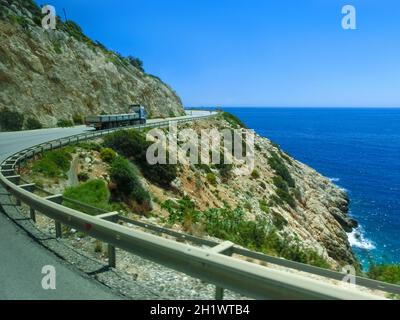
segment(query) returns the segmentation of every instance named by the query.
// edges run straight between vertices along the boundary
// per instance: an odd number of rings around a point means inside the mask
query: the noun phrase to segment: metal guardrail
[[[119,217],[114,213],[108,214],[104,212],[96,217],[62,206],[62,195],[48,195],[42,197],[34,193],[34,184],[20,184],[21,179],[18,173],[21,165],[37,154],[73,143],[97,138],[127,127],[80,134],[43,143],[23,150],[6,159],[0,166],[0,182],[17,200],[17,205],[24,203],[30,207],[31,217],[35,221],[35,211],[39,212],[54,220],[56,224],[56,236],[61,237],[61,223],[109,244],[109,264],[115,267],[115,248],[122,249],[207,282],[216,285],[216,298],[223,298],[223,288],[231,290],[253,298],[264,299],[378,299],[379,297],[348,288],[343,288],[292,273],[272,269],[232,257],[235,254],[337,280],[342,280],[344,274],[269,256],[237,247],[227,242],[221,244],[187,235],[141,222]],[[400,287],[363,278],[357,277],[357,284],[387,292],[400,294]],[[116,219],[129,223],[153,232],[169,235],[181,240],[185,240],[208,248],[192,246],[139,230],[132,229],[115,223]],[[168,126],[171,121],[161,121],[156,123],[134,126],[137,129]],[[176,120],[180,123],[202,119],[211,116],[204,116]]]

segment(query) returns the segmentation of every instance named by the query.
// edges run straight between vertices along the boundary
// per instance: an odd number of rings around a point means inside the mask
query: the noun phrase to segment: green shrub
[[[282,242],[281,241],[279,254],[282,257],[289,260],[298,262],[308,264],[322,268],[329,269],[330,266],[328,262],[314,250],[302,248],[300,244],[298,243],[288,245]]]
[[[285,160],[291,165],[293,165],[293,161],[292,160],[288,155],[281,151],[279,152],[281,156],[284,160]]]
[[[33,0],[24,0],[23,3],[24,8],[25,8],[31,13],[33,17],[33,21],[38,25],[41,26],[42,16],[41,10],[40,9],[35,3]]]
[[[82,115],[78,114],[74,114],[73,117],[73,123],[76,125],[80,125],[84,124],[84,117]]]
[[[171,224],[179,223],[183,223],[189,220],[195,223],[199,222],[201,220],[202,214],[201,212],[195,209],[195,205],[188,197],[184,197],[176,203],[170,200],[168,200],[161,205],[161,207],[169,212],[168,222]]]
[[[60,24],[58,24],[59,28],[65,31],[71,36],[75,38],[77,40],[81,42],[85,43],[91,47],[95,47],[96,45],[93,41],[84,34],[80,26],[76,23],[73,21],[69,20],[65,22]]]
[[[275,171],[276,175],[273,179],[273,183],[277,189],[276,192],[276,196],[272,196],[272,203],[280,205],[286,203],[293,208],[297,207],[296,206],[296,202],[294,198],[291,193],[290,189],[295,190],[296,185],[294,180],[286,166],[283,161],[278,155],[278,154],[272,151],[271,156],[268,160],[268,163],[273,170]]]
[[[276,148],[276,150],[277,148],[279,152],[281,149],[280,145],[272,141],[270,141],[272,146]]]
[[[221,164],[216,164],[215,166],[219,171],[219,173],[223,181],[228,181],[231,176],[232,171],[233,167],[233,164],[224,164],[221,156]]]
[[[64,177],[66,172],[70,169],[70,163],[72,158],[68,149],[65,148],[60,150],[45,152],[40,160],[34,163],[32,170],[35,173],[39,173],[49,178]]]
[[[216,177],[214,173],[208,173],[206,176],[207,181],[211,184],[214,185],[218,184],[217,183]]]
[[[254,179],[259,179],[260,177],[259,171],[256,169],[254,169],[251,174],[251,177]]]
[[[104,142],[104,146],[112,149],[127,158],[134,161],[136,165],[140,168],[142,173],[146,179],[162,187],[170,187],[171,182],[175,180],[177,176],[177,165],[165,164],[160,164],[150,165],[147,161],[146,154],[148,149],[152,144],[152,142],[146,141],[144,134],[136,130],[127,130],[125,131],[119,131],[105,137]]]
[[[108,189],[107,185],[104,180],[96,179],[98,180],[91,180],[80,185],[76,187],[67,188],[64,193],[63,196],[83,203],[100,209],[107,210],[111,211],[111,207],[109,203],[110,199],[110,193]],[[86,213],[94,215],[99,213],[98,210],[92,209],[82,209],[82,207],[78,205],[68,202],[68,200],[64,200],[64,205],[76,210],[82,211]]]
[[[108,52],[108,50],[105,45],[100,42],[101,41],[96,40],[95,43],[99,48],[105,52]]]
[[[367,274],[368,277],[375,280],[381,281],[398,285],[400,285],[400,265],[388,265],[382,264],[380,265],[372,264]]]
[[[209,165],[205,164],[199,164],[195,165],[195,167],[204,172],[208,174],[208,173],[212,173],[212,171]]]
[[[246,201],[243,206],[246,210],[251,212],[253,208],[251,202],[247,201]]]
[[[117,156],[115,151],[109,148],[103,148],[102,150],[101,148],[100,156],[103,161],[108,163],[112,163],[113,161],[116,157]]]
[[[296,203],[292,195],[289,193],[281,189],[278,189],[277,191],[277,195],[282,201],[286,203],[291,207],[294,209],[296,208]]]
[[[281,176],[275,176],[273,179],[273,183],[277,189],[279,189],[285,192],[289,193],[289,188],[287,184],[283,179]]]
[[[74,125],[74,124],[71,120],[65,119],[60,119],[59,121],[58,119],[57,126],[60,127],[64,128],[69,127],[73,127]]]
[[[168,211],[169,215],[168,222],[173,224],[176,223],[183,223],[189,219],[193,223],[198,223],[203,225],[205,231],[210,235],[223,240],[227,240],[252,250],[259,251],[268,254],[273,254],[284,258],[325,268],[329,268],[329,264],[316,252],[308,249],[303,249],[296,241],[289,241],[278,236],[276,229],[272,228],[268,224],[265,219],[258,218],[254,221],[247,220],[244,212],[240,208],[232,209],[228,207],[211,209],[204,212],[197,211],[194,204],[187,196],[176,203],[169,200],[162,204],[162,208]]]
[[[273,210],[270,210],[271,213],[273,217],[273,223],[277,230],[281,230],[288,225],[288,221],[278,213]]]
[[[78,180],[81,182],[87,182],[89,179],[90,178],[88,173],[86,172],[80,172],[78,175]]]
[[[143,61],[142,61],[139,59],[132,56],[128,56],[129,63],[136,68],[142,71],[143,72],[145,71],[143,67]]]
[[[289,187],[294,188],[296,187],[295,182],[289,171],[284,163],[277,153],[273,152],[271,152],[271,156],[268,160],[268,163],[278,176],[279,176],[286,182]]]
[[[237,128],[247,128],[247,127],[239,118],[232,114],[227,112],[222,112],[221,115],[221,117],[234,127]]]
[[[269,209],[267,202],[265,200],[261,200],[259,203],[260,209],[264,212],[268,214],[270,210]]]
[[[100,152],[102,148],[100,144],[93,142],[80,142],[78,143],[72,144],[72,146],[78,147],[85,150],[91,151],[95,151]]]
[[[287,203],[290,207],[295,208],[296,206],[296,202],[292,195],[291,194],[288,186],[286,180],[285,182],[281,176],[276,176],[273,178],[273,182],[276,188],[277,188],[276,193],[277,197],[273,197],[273,201],[274,200],[276,204],[280,204]]]
[[[42,125],[37,119],[33,118],[28,118],[25,126],[27,130],[33,130],[42,129],[43,126]]]
[[[135,168],[128,160],[121,157],[116,157],[113,161],[109,170],[110,176],[113,182],[117,184],[117,190],[119,195],[121,195],[125,198],[132,198],[139,204],[149,204],[151,200],[149,193],[145,190],[141,183],[139,179],[137,170]]]
[[[61,45],[62,47],[61,41],[57,39],[58,40],[53,40],[52,42],[53,48],[55,52],[55,53],[60,54],[62,54],[63,50],[62,52]]]
[[[0,126],[3,131],[18,131],[22,130],[24,120],[24,116],[20,113],[15,111],[11,111],[7,108],[0,111]]]
[[[14,25],[19,25],[26,30],[29,24],[29,23],[27,19],[20,15],[17,15],[12,13],[8,15],[9,22],[10,20]]]

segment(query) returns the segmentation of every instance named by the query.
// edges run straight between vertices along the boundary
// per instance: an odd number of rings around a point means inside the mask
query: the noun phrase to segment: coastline
[[[340,178],[340,181],[333,181],[343,189],[346,189],[351,199],[350,208],[350,215],[356,218],[362,227],[361,235],[376,248],[365,246],[369,249],[354,247],[357,256],[365,268],[371,260],[376,264],[400,264],[400,239],[396,236],[400,227],[400,220],[398,216],[400,192],[400,164],[398,160],[398,145],[400,145],[400,133],[398,125],[400,118],[400,108],[354,108],[350,109],[336,108],[327,109],[321,108],[267,108],[222,108],[227,111],[234,113],[261,135],[280,143],[282,148],[301,161],[316,169],[327,177]]]

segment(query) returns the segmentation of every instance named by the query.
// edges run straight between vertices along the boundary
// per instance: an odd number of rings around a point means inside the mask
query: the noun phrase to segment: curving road
[[[0,211],[0,300],[6,300],[33,299],[37,300],[48,299],[66,300],[73,299],[81,300],[100,299],[122,299],[106,287],[88,277],[38,244],[4,215]],[[24,148],[55,139],[81,133],[89,129],[84,126],[70,128],[59,128],[30,131],[0,133],[0,161]],[[41,284],[43,276],[42,268],[47,265],[55,266],[57,290],[44,290]],[[209,111],[193,111],[183,118],[205,115],[209,115]],[[4,189],[0,186],[0,193],[5,193]],[[160,121],[155,119],[148,122]]]
[[[120,299],[121,297],[114,294],[106,287],[86,276],[73,268],[67,263],[42,247],[11,221],[2,213],[0,213],[0,300],[43,299],[76,299],[80,300],[99,299]],[[68,129],[49,129],[33,131],[0,133],[0,162],[8,156],[26,147],[50,140],[83,132],[86,128],[82,126]],[[47,265],[55,266],[56,273],[56,290],[44,290],[41,284],[43,276],[42,268]],[[0,192],[5,193],[4,189],[0,186]]]

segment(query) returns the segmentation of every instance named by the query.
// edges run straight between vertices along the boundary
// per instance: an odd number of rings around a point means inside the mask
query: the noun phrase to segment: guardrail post
[[[215,300],[223,300],[224,296],[224,289],[220,287],[216,287],[215,296]]]
[[[45,198],[45,199],[52,202],[59,204],[61,204],[63,200],[63,196],[61,195],[53,195],[51,196]],[[61,238],[62,236],[62,227],[61,223],[55,220],[55,226],[56,238]]]
[[[62,238],[62,226],[60,222],[56,221],[55,222],[55,226],[56,238]]]
[[[108,264],[110,268],[116,268],[116,250],[114,245],[108,244]]]
[[[33,222],[36,223],[36,216],[35,209],[31,208],[30,209],[30,217]]]
[[[114,268],[116,268],[116,249],[114,245],[108,244],[108,263],[109,267]],[[101,214],[95,217],[106,220],[116,223],[118,220],[118,218],[119,212],[111,212],[109,213]]]
[[[232,250],[234,245],[233,243],[229,241],[226,241],[210,249],[211,252],[216,253],[225,254],[223,255],[231,256],[233,251]],[[224,288],[217,286],[216,285],[215,296],[215,300],[223,300],[224,296]]]
[[[34,192],[35,188],[35,184],[26,184],[24,185],[19,185],[19,187],[30,192]],[[21,206],[22,204],[20,199],[18,197],[16,200],[16,206]],[[18,180],[19,182],[19,179]]]

